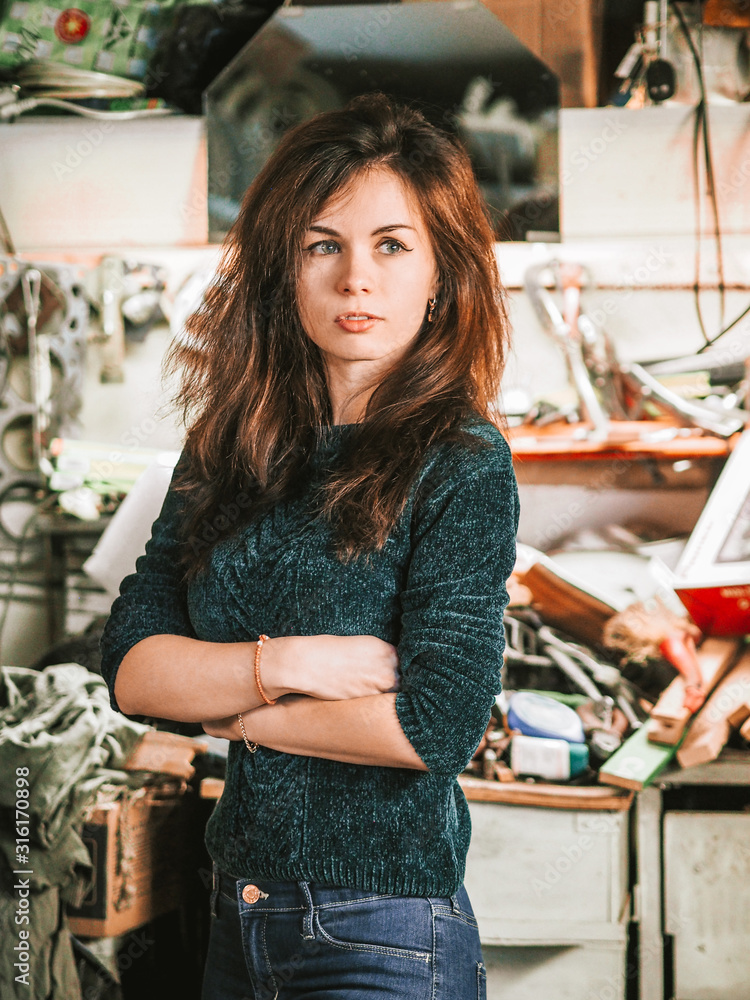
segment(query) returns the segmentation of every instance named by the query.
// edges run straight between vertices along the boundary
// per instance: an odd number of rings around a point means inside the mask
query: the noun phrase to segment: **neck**
[[[334,424],[345,424],[358,423],[363,420],[368,401],[377,383],[380,366],[375,362],[347,362],[336,359],[327,364],[327,380]]]

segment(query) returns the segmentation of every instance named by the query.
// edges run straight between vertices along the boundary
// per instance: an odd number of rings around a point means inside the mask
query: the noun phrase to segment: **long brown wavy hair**
[[[438,300],[432,323],[426,320],[407,351],[371,393],[362,422],[352,431],[345,454],[327,479],[320,498],[320,513],[333,523],[339,555],[345,559],[381,548],[396,523],[428,449],[438,442],[463,437],[466,420],[477,416],[499,423],[496,406],[508,343],[508,321],[495,257],[493,233],[467,154],[458,139],[428,122],[420,112],[378,93],[356,98],[345,109],[324,113],[288,132],[246,194],[239,215],[227,237],[219,270],[199,309],[187,322],[185,335],[174,342],[167,359],[166,371],[181,374],[175,400],[188,427],[178,486],[184,493],[185,574],[190,578],[206,561],[219,536],[295,494],[304,479],[309,458],[332,416],[322,356],[301,325],[296,293],[304,233],[328,200],[353,178],[372,167],[386,167],[403,180],[421,208],[438,268]]]

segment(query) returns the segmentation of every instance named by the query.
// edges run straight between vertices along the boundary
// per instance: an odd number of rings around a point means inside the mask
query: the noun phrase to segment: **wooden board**
[[[583,423],[571,424],[560,422],[541,427],[528,426],[509,428],[508,437],[514,457],[553,460],[592,459],[621,459],[634,461],[640,459],[693,460],[716,457],[727,457],[732,443],[694,428],[685,437],[681,434],[668,440],[658,441],[659,433],[674,430],[677,425],[669,421],[655,420],[651,421],[610,421],[610,438],[603,441],[580,439],[580,434],[591,426]]]
[[[561,573],[538,561],[530,567],[527,572],[519,577],[524,585],[531,591],[534,606],[548,625],[562,630],[579,641],[595,647],[601,643],[604,626],[615,612],[615,608],[567,581]]]
[[[747,0],[706,0],[703,12],[703,24],[723,28],[750,28],[750,12],[747,5]]]
[[[561,107],[596,107],[598,103],[598,84],[604,4],[602,0],[572,0],[567,4],[562,4],[557,0],[483,0],[484,4],[539,58],[559,77]]]
[[[595,786],[556,785],[543,783],[515,782],[495,782],[461,775],[458,780],[467,800],[493,802],[529,806],[539,806],[558,809],[627,811],[634,797],[626,792]]]
[[[207,777],[202,780],[200,784],[200,790],[199,794],[201,799],[218,800],[223,793],[225,782],[223,778]]]
[[[156,730],[151,730],[145,734],[134,748],[124,766],[124,770],[135,771],[141,770],[173,775],[188,780],[193,776],[195,770],[191,762],[196,755],[206,753],[208,749],[208,744],[178,734]]]
[[[675,745],[681,738],[692,715],[684,705],[685,691],[685,678],[680,674],[672,681],[659,698],[651,713],[651,718],[647,725],[648,741],[668,745]],[[697,656],[704,688],[707,697],[736,661],[742,647],[742,641],[738,639],[722,638],[706,638],[697,651]]]
[[[741,713],[742,706],[746,705],[750,706],[750,651],[746,651],[737,663],[718,685],[692,723],[677,754],[678,761],[683,768],[709,762],[716,759],[729,738],[731,727],[729,719],[737,713]]]
[[[642,726],[631,735],[625,742],[602,766],[599,772],[599,781],[602,783],[639,791],[651,783],[675,755],[678,746],[666,746],[649,742],[646,727]]]
[[[557,809],[626,811],[631,806],[633,795],[626,792],[595,786],[570,786],[539,783],[489,781],[462,775],[458,780],[467,800],[492,802],[528,806],[540,806]],[[216,778],[206,778],[201,782],[200,797],[206,799],[219,799],[224,787],[224,780]]]

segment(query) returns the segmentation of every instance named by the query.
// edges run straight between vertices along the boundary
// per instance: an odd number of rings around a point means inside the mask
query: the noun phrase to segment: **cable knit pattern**
[[[180,512],[178,495],[170,489],[136,573],[124,580],[104,635],[102,669],[115,709],[114,685],[117,669],[128,648],[149,635],[172,633],[218,642],[257,640],[258,635],[371,634],[398,645],[402,679],[395,703],[399,722],[428,771],[351,764],[261,749],[251,756],[241,742],[230,743],[225,790],[209,822],[205,839],[211,856],[224,871],[238,878],[300,880],[408,895],[451,895],[463,880],[471,829],[467,805],[456,779],[478,746],[500,686],[506,582],[514,563],[518,507],[515,479],[508,445],[494,426],[479,421],[468,429],[485,444],[475,450],[461,445],[441,445],[428,456],[402,516],[381,552],[343,565],[337,558],[328,525],[315,516],[312,500],[322,479],[346,445],[350,427],[333,427],[314,456],[311,475],[298,497],[216,544],[208,569],[186,588],[181,585],[176,533]]]

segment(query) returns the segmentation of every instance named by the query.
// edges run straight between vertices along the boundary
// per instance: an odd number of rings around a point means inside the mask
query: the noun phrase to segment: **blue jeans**
[[[486,980],[477,926],[464,886],[452,897],[419,897],[383,895],[363,890],[333,887],[307,882],[273,882],[238,880],[215,870],[211,906],[211,931],[201,1000],[366,1000],[486,1000]]]

